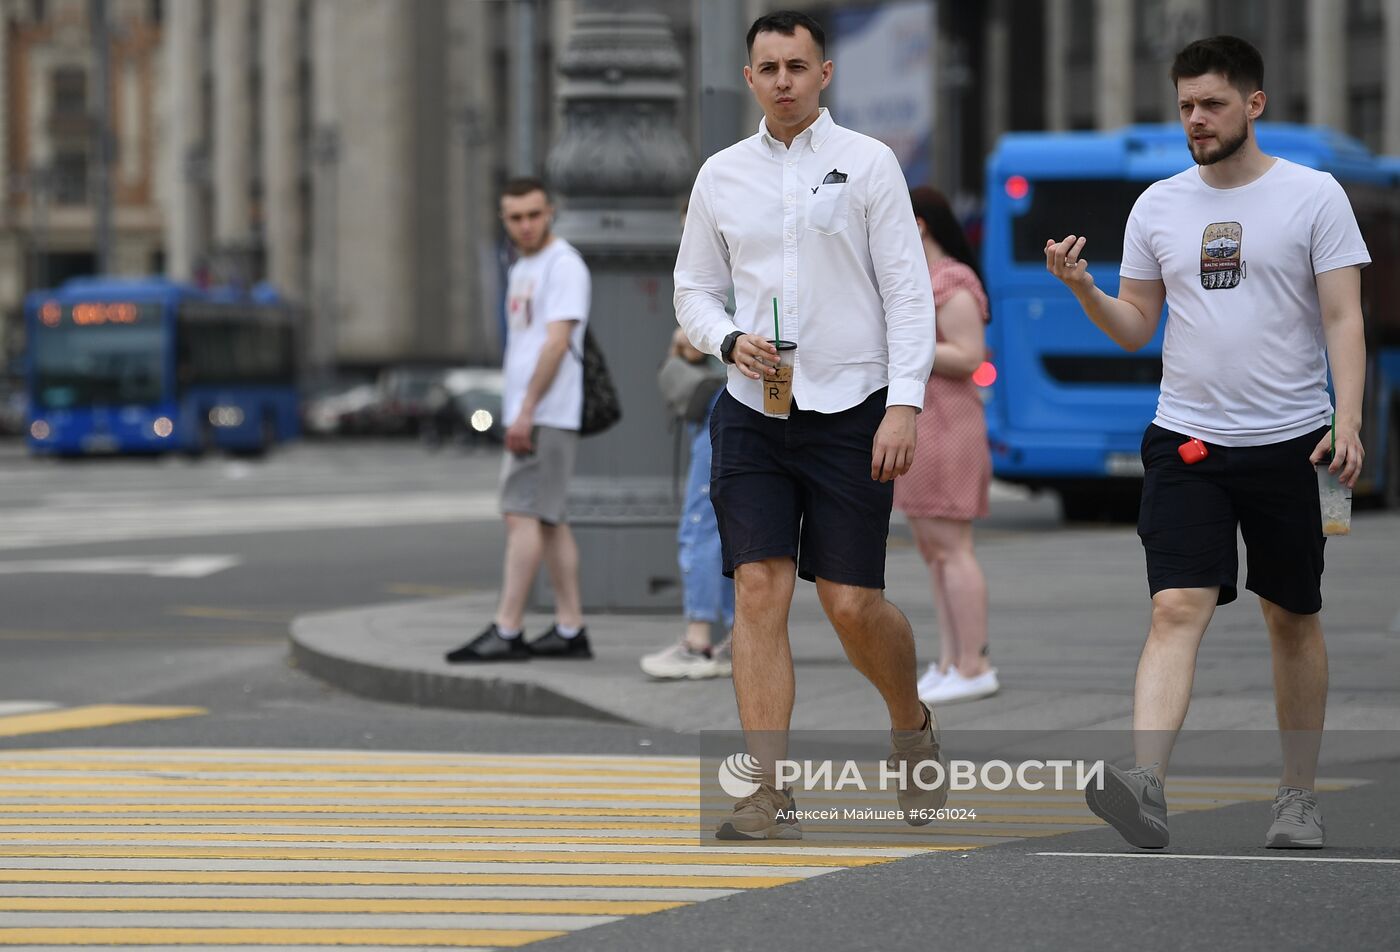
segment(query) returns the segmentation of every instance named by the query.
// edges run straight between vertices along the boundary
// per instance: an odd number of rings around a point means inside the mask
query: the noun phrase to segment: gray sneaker
[[[1277,849],[1320,849],[1324,847],[1324,831],[1322,815],[1317,799],[1312,791],[1292,786],[1280,786],[1272,808],[1274,820],[1266,835],[1265,847]]]
[[[1111,825],[1132,845],[1142,848],[1163,848],[1168,845],[1167,810],[1162,784],[1155,773],[1155,764],[1126,771],[1106,764],[1103,790],[1090,785],[1086,790],[1086,801],[1091,811]]]
[[[892,752],[886,763],[891,770],[900,771],[905,781],[896,791],[898,803],[907,823],[913,826],[923,826],[933,821],[935,811],[945,806],[949,794],[948,761],[941,747],[941,739],[936,720],[928,706],[920,702],[927,718],[925,726],[919,731],[891,731]],[[930,765],[935,762],[942,767],[942,781],[935,786],[932,781],[935,775]],[[933,789],[926,789],[917,782],[917,778]]]
[[[771,839],[798,840],[802,838],[802,831],[796,812],[795,800],[789,790],[778,790],[764,782],[754,793],[737,801],[730,816],[721,823],[715,833],[716,838],[722,840],[760,840]]]

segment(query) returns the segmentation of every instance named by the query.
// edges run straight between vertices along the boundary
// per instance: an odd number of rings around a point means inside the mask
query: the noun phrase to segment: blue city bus
[[[1160,382],[1164,318],[1152,343],[1132,354],[1119,348],[1086,317],[1069,291],[1045,269],[1044,242],[1073,234],[1089,237],[1084,254],[1098,287],[1116,296],[1125,224],[1135,200],[1148,185],[1193,165],[1181,127],[1172,124],[1134,126],[1108,133],[1017,133],[1004,136],[988,161],[983,266],[994,321],[988,326],[988,345],[996,375],[986,403],[994,472],[1001,480],[1060,492],[1068,518],[1134,515],[1142,471],[1139,449],[1143,431],[1154,415]],[[1374,262],[1361,273],[1369,359],[1363,437],[1368,459],[1356,492],[1400,506],[1400,159],[1376,159],[1359,142],[1331,131],[1294,125],[1262,123],[1255,128],[1263,151],[1331,173],[1346,188]]]
[[[216,449],[255,455],[299,434],[297,375],[298,312],[270,292],[251,295],[224,290],[205,290],[157,278],[127,279],[98,277],[73,279],[57,289],[33,292],[25,297],[26,384],[30,410],[27,447],[36,455],[184,452],[193,455]]]

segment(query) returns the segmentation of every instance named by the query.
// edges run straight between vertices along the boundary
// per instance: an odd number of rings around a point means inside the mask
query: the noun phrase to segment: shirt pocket
[[[846,228],[848,220],[849,188],[847,183],[830,183],[819,186],[808,202],[807,215],[807,224],[809,229],[825,235],[836,235]]]

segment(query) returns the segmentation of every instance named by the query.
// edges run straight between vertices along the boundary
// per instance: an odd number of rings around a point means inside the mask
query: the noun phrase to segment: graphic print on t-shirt
[[[512,284],[509,292],[508,309],[508,317],[510,330],[518,331],[528,328],[533,321],[532,304],[534,282],[532,278],[521,278]]]
[[[1236,287],[1245,276],[1246,265],[1242,258],[1242,226],[1237,222],[1216,222],[1208,225],[1204,231],[1202,240],[1200,280],[1206,290],[1229,289]]]

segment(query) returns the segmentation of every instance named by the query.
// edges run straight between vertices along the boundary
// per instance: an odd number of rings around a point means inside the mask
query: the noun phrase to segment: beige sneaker
[[[927,716],[927,725],[920,731],[891,731],[893,750],[886,764],[895,770],[902,761],[905,765],[907,782],[896,792],[900,808],[905,814],[906,822],[913,826],[925,825],[933,820],[932,811],[942,808],[946,804],[948,795],[947,759],[941,748],[936,721],[930,709],[920,702]],[[913,782],[913,775],[918,765],[925,761],[936,761],[943,769],[941,783],[933,789],[927,790]],[[926,768],[919,773],[927,782],[932,780],[932,768]]]
[[[789,791],[780,791],[765,783],[754,793],[737,801],[731,814],[716,830],[716,838],[722,840],[802,839],[802,831],[795,814],[795,800]]]

